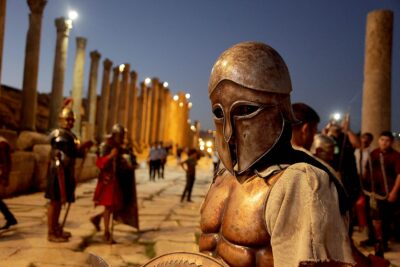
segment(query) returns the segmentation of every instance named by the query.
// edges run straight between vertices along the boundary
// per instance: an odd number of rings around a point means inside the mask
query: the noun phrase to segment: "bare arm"
[[[400,188],[400,174],[398,174],[395,181],[394,187],[392,189],[389,193],[388,200],[390,202],[395,202],[397,200],[397,196],[399,192]]]

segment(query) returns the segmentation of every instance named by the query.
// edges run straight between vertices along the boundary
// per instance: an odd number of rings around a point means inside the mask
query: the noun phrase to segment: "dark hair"
[[[385,137],[389,137],[391,140],[392,142],[394,139],[394,137],[391,131],[383,131],[382,133],[381,131],[380,137],[385,136]]]
[[[367,136],[370,140],[371,141],[373,140],[373,136],[372,133],[368,132],[364,133],[363,132],[362,136]]]
[[[320,122],[320,118],[316,111],[309,106],[303,103],[293,103],[292,106],[293,112],[296,119],[300,121],[300,123],[295,124],[291,125],[295,128],[298,128],[302,126],[307,123],[313,124],[317,124]]]
[[[190,156],[197,153],[197,150],[193,148],[188,151],[188,156]]]

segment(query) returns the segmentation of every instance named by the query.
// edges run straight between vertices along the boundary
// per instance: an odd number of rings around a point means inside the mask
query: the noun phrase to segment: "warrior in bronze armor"
[[[63,229],[64,220],[60,225],[59,220],[62,205],[68,203],[68,206],[75,201],[75,189],[76,185],[75,168],[75,161],[77,157],[83,157],[85,152],[93,143],[91,140],[82,144],[71,130],[74,124],[75,118],[73,111],[69,106],[70,102],[67,102],[59,115],[59,128],[52,131],[49,136],[51,147],[50,160],[48,172],[47,188],[44,196],[51,201],[48,206],[48,240],[52,242],[67,242],[71,234]]]
[[[353,266],[353,262],[348,234],[348,212],[347,197],[340,183],[323,164],[301,151],[293,149],[291,145],[291,125],[298,122],[292,112],[290,94],[292,90],[289,72],[285,63],[279,54],[271,47],[262,43],[252,42],[244,42],[231,47],[220,56],[212,70],[208,87],[216,129],[216,147],[223,166],[215,176],[201,209],[201,228],[202,232],[199,242],[200,251],[230,266]]]

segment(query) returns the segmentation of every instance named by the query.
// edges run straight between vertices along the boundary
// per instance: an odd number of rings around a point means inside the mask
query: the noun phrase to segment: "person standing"
[[[159,167],[159,179],[161,175],[161,178],[164,179],[164,175],[165,165],[167,161],[167,157],[168,155],[167,151],[165,147],[163,147],[163,142],[161,141],[158,146],[160,162]]]
[[[12,165],[11,156],[11,148],[8,141],[4,137],[0,136],[0,185],[4,188],[8,186],[9,182],[9,178],[11,170]],[[13,225],[18,224],[16,219],[2,199],[0,197],[0,211],[3,215],[6,221],[6,222],[0,229],[1,230],[5,230],[9,228]]]
[[[388,240],[390,229],[390,222],[397,218],[392,218],[395,210],[399,208],[398,196],[400,189],[400,153],[393,148],[394,137],[390,131],[385,131],[380,134],[378,141],[378,148],[374,149],[370,154],[370,160],[367,164],[367,170],[364,180],[366,185],[366,189],[369,193],[370,213],[372,220],[376,242],[375,247],[375,255],[382,257],[388,245]]]
[[[157,148],[156,143],[153,143],[151,146],[150,151],[148,156],[149,168],[149,180],[151,181],[155,181],[155,175],[157,170],[158,172],[158,168],[159,154]]]
[[[122,147],[125,134],[125,130],[123,126],[117,124],[112,127],[111,135],[107,136],[105,141],[100,146],[99,151],[99,155],[96,161],[96,164],[100,171],[93,199],[96,206],[99,205],[104,206],[104,210],[102,213],[91,218],[91,220],[98,230],[101,217],[104,219],[104,241],[108,242],[112,242],[112,237],[110,229],[110,219],[113,213],[114,212],[122,207],[122,190],[120,187],[119,178],[117,173],[127,166],[126,160],[122,156]]]
[[[67,212],[70,206],[75,200],[75,190],[77,177],[75,175],[75,162],[77,157],[84,157],[86,151],[93,145],[93,141],[88,141],[82,144],[71,130],[74,126],[75,116],[70,106],[72,103],[69,99],[64,106],[59,116],[59,128],[52,131],[49,136],[51,147],[49,168],[48,173],[47,186],[44,197],[50,200],[47,213],[48,221],[48,240],[51,242],[67,242],[71,234],[63,230],[66,217],[64,219],[60,226],[59,219],[62,205],[68,203]]]
[[[188,153],[188,158],[184,161],[180,163],[181,167],[185,170],[186,174],[186,184],[183,192],[181,197],[181,201],[182,203],[185,198],[185,196],[187,196],[187,200],[188,202],[192,202],[191,197],[193,187],[195,180],[195,176],[197,161],[198,158],[196,149],[190,149]]]

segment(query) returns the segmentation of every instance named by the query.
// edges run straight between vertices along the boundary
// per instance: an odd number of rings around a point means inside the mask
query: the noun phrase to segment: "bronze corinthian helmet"
[[[288,68],[280,55],[272,48],[265,44],[257,42],[244,42],[236,45],[223,52],[214,65],[210,77],[208,89],[213,111],[216,128],[216,146],[222,162],[228,171],[234,175],[239,175],[246,171],[271,150],[278,141],[283,131],[286,122],[297,122],[291,109],[290,96],[292,89]]]

